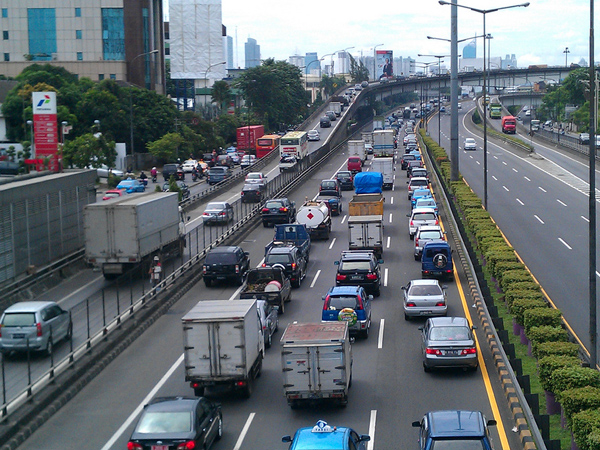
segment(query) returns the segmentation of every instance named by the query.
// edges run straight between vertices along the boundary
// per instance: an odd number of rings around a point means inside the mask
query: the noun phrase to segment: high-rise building
[[[348,52],[338,52],[337,54],[338,64],[336,68],[335,69],[335,73],[340,74],[348,74],[350,70],[350,57]]]
[[[226,36],[226,60],[227,64],[226,65],[227,69],[233,69],[235,68],[234,57],[233,38],[230,36]]]
[[[3,29],[2,62],[1,74],[15,78],[25,67],[35,63],[47,63],[62,67],[81,77],[88,77],[94,80],[112,79],[126,81],[163,93],[165,88],[164,53],[163,0],[112,0],[109,7],[104,7],[107,3],[103,0],[86,0],[82,6],[61,0],[47,0],[35,2],[24,2],[20,0],[3,0],[1,7],[0,23]]]
[[[293,55],[288,58],[290,64],[295,66],[299,68],[301,68],[305,65],[305,61],[303,56],[299,55]]]
[[[471,41],[463,47],[463,53],[462,58],[467,59],[476,58],[477,54],[476,49],[477,51],[476,42],[474,38],[472,41]]]
[[[249,37],[244,45],[245,47],[245,68],[250,68],[254,67],[259,66],[261,62],[260,59],[260,47],[255,39]]]
[[[305,68],[304,70],[305,74],[310,74],[312,70],[313,71],[317,71],[317,74],[320,69],[319,64],[320,63],[314,62],[318,60],[318,57],[316,52],[308,52],[305,54],[304,61]]]

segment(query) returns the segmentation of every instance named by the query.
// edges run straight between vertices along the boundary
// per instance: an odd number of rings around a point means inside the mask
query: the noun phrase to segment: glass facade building
[[[56,19],[56,12],[54,8],[30,8],[27,10],[29,49],[29,53],[33,61],[48,61],[52,60],[52,55],[57,52]]]
[[[121,60],[125,59],[125,40],[123,14],[123,8],[102,8],[102,34],[103,54],[104,60]]]

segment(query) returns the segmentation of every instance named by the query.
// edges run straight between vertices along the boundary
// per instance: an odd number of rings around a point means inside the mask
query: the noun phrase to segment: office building
[[[246,43],[244,44],[245,48],[245,68],[250,68],[254,67],[259,66],[261,62],[260,53],[260,45],[258,45],[256,40],[252,38],[248,38]]]
[[[76,4],[59,0],[48,0],[32,2],[24,2],[20,0],[3,0],[1,5],[0,22],[3,32],[2,51],[0,57],[3,62],[0,73],[14,78],[26,67],[35,63],[46,63],[62,67],[80,77],[87,77],[95,81],[106,79],[126,81],[163,93],[165,86],[163,26],[163,0],[112,0],[108,8],[106,0],[87,0]],[[29,7],[32,3],[40,7]]]
[[[462,57],[463,59],[467,59],[476,58],[477,56],[477,51],[476,40],[474,39],[471,41],[463,47],[463,52]]]
[[[299,55],[293,55],[288,58],[288,62],[292,65],[296,66],[296,67],[300,68],[304,67],[305,63],[305,60],[303,56]]]
[[[233,38],[230,36],[226,36],[226,63],[227,61],[226,68],[229,69],[233,69],[235,68],[234,57],[234,49]]]
[[[304,59],[304,63],[305,67],[304,72],[306,74],[310,74],[311,72],[316,73],[320,73],[320,63],[315,62],[319,60],[316,52],[306,52]]]

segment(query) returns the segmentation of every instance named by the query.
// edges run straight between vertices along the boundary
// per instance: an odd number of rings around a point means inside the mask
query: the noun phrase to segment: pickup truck
[[[285,303],[291,301],[291,284],[290,280],[285,274],[284,270],[279,267],[261,267],[250,269],[247,273],[245,284],[240,294],[240,299],[254,299],[265,300],[272,305],[279,306],[279,314],[283,314],[285,309]]]
[[[299,248],[302,255],[307,263],[309,262],[309,257],[311,245],[311,239],[308,231],[305,225],[301,224],[283,224],[279,225],[275,225],[275,232],[273,241],[265,246],[265,256],[267,255],[270,249],[274,246],[280,246],[283,244],[292,244]]]

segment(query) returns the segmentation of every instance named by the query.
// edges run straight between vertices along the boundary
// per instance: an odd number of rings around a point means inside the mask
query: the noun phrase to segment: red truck
[[[506,116],[502,117],[502,132],[506,134],[515,134],[516,132],[516,118],[513,116]]]
[[[265,134],[263,125],[251,125],[237,128],[237,149],[240,150],[247,151],[249,154],[256,155],[256,141]]]

